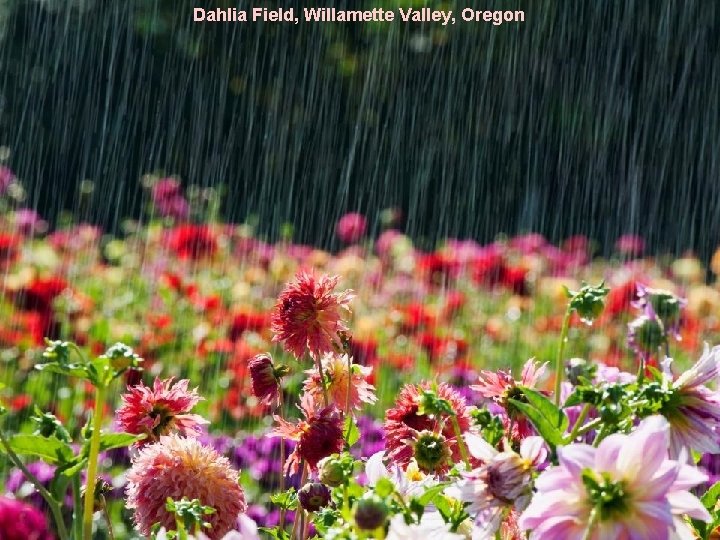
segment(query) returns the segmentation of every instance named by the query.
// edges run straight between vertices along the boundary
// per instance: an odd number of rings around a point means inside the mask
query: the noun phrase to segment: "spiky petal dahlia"
[[[300,272],[294,281],[286,285],[279,297],[271,319],[271,327],[275,335],[273,340],[282,343],[285,349],[299,359],[308,351],[313,358],[319,358],[322,354],[334,352],[342,349],[342,341],[339,333],[349,331],[343,318],[343,311],[349,313],[349,303],[354,296],[350,289],[336,294],[334,290],[340,278],[336,276],[323,276],[318,279],[305,272]]]
[[[484,370],[480,372],[478,384],[472,385],[471,389],[476,391],[485,399],[497,403],[506,411],[505,425],[506,429],[512,427],[511,437],[516,440],[520,440],[534,433],[531,424],[523,414],[511,405],[510,399],[523,399],[522,393],[519,386],[534,388],[545,372],[546,364],[539,365],[534,359],[528,359],[523,368],[520,381],[516,381],[510,371],[498,370],[497,372]]]
[[[186,414],[203,398],[197,394],[197,389],[188,390],[189,380],[181,380],[173,385],[173,378],[164,380],[156,379],[152,388],[146,386],[142,383],[128,388],[128,392],[122,396],[123,405],[117,410],[117,422],[124,431],[134,434],[146,434],[147,438],[137,444],[142,445],[157,441],[160,436],[170,434],[174,429],[186,436],[193,437],[199,436],[201,432],[201,425],[209,423],[197,414]]]
[[[246,510],[244,493],[238,482],[238,472],[231,467],[228,459],[218,454],[214,449],[204,446],[195,439],[171,435],[161,437],[159,442],[144,447],[135,457],[127,477],[128,483],[126,489],[127,507],[134,511],[133,518],[138,529],[144,535],[149,535],[153,524],[159,523],[168,529],[175,529],[175,515],[165,509],[168,496],[177,501],[185,497],[189,499],[199,499],[203,505],[213,507],[217,512],[204,518],[212,525],[206,533],[211,540],[217,540],[234,528],[239,514]]]
[[[453,462],[461,462],[461,452],[450,416],[445,413],[432,415],[419,413],[423,392],[433,390],[439,399],[447,401],[455,414],[462,434],[466,434],[472,425],[469,408],[464,398],[447,384],[441,383],[435,387],[429,380],[416,385],[406,384],[398,394],[394,407],[386,412],[384,428],[386,435],[385,445],[387,456],[391,462],[396,463],[405,469],[415,455],[416,449],[425,447],[416,444],[420,439],[427,440],[431,432],[438,436],[437,444],[445,445]],[[448,460],[437,463],[437,468],[430,470],[425,465],[424,472],[440,473],[445,471],[449,466]]]
[[[301,400],[300,408],[306,418],[293,425],[279,416],[274,416],[278,426],[271,432],[269,436],[278,436],[293,440],[297,442],[294,450],[287,460],[286,465],[290,472],[294,473],[298,471],[301,460],[305,461],[314,470],[320,460],[334,453],[339,453],[342,449],[344,444],[343,433],[343,415],[334,404],[320,409],[309,394],[304,394]]]
[[[348,398],[352,409],[361,409],[364,403],[372,404],[377,401],[374,386],[367,382],[367,377],[372,373],[372,367],[350,364],[350,376],[348,376],[348,355],[325,354],[322,360],[323,372],[327,383],[326,387],[330,401],[342,410],[346,409]],[[309,375],[304,384],[304,391],[312,396],[316,402],[321,402],[323,398],[323,389],[320,375],[317,368],[305,371]]]

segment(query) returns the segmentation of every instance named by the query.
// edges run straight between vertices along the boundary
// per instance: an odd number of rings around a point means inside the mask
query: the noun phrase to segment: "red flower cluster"
[[[169,232],[168,243],[170,249],[176,253],[179,258],[186,259],[200,259],[204,257],[210,257],[214,255],[218,248],[217,240],[210,227],[203,225],[186,224],[175,227]]]

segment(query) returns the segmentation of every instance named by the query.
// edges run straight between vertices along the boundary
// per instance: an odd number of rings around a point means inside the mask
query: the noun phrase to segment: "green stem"
[[[326,382],[322,365],[321,359],[319,357],[315,359],[316,364],[319,374],[321,382],[323,393],[324,403],[324,407],[329,407],[329,401]]]
[[[468,451],[464,440],[462,434],[458,420],[456,415],[452,415],[451,420],[457,440],[460,453],[468,471],[472,469],[471,468]]]
[[[280,491],[282,494],[285,490],[285,440],[283,436],[280,439],[280,480],[279,478]],[[278,405],[277,409],[279,416],[283,417],[283,393],[281,387],[278,393]],[[284,532],[285,526],[285,520],[286,510],[284,506],[280,509],[279,530]]]
[[[591,405],[589,404],[585,404],[568,437],[568,442],[571,443],[577,438],[579,429],[586,418],[589,412]]]
[[[298,503],[297,510],[296,508],[294,519],[292,531],[290,536],[291,540],[297,540],[297,536],[298,526],[302,520],[301,517],[304,511],[303,510]],[[304,460],[301,458],[300,467],[302,472],[301,476],[300,485],[300,489],[304,485],[307,479],[307,475],[308,471]]]
[[[599,426],[602,422],[601,418],[596,418],[585,425],[577,431],[576,436],[581,436],[594,429]]]
[[[597,435],[592,445],[593,447],[597,448],[602,440],[607,436],[607,425],[603,425]]]
[[[47,503],[55,521],[58,535],[61,540],[68,540],[68,535],[61,509],[60,504],[40,482],[26,467],[11,447],[8,440],[2,431],[0,431],[0,441],[11,462],[21,471]]]
[[[72,528],[73,532],[73,538],[76,540],[81,540],[82,536],[82,500],[80,478],[80,474],[78,473],[73,476],[72,482],[73,500],[73,524]]]
[[[590,540],[597,520],[597,511],[594,507],[591,512],[587,527],[583,535],[583,540]]]
[[[568,306],[563,320],[558,351],[556,359],[556,364],[555,368],[556,372],[555,389],[555,405],[559,407],[560,405],[561,386],[564,374],[563,355],[569,329],[569,323],[572,312]]]
[[[100,434],[104,410],[106,388],[97,386],[96,390],[92,432],[90,443],[84,505],[83,520],[83,540],[91,540],[92,536],[92,529],[94,510],[95,489],[97,480],[98,464],[98,458],[100,447]]]
[[[352,422],[349,420],[351,411],[351,400],[352,378],[352,357],[347,353],[348,362],[347,360],[348,376],[348,384],[346,400],[345,417],[348,421],[348,428],[347,433],[345,437],[346,442],[349,448],[349,443],[348,443],[352,428]]]
[[[644,381],[645,371],[645,355],[643,352],[640,356],[640,360],[639,367],[637,375],[637,379],[638,385],[642,385]]]

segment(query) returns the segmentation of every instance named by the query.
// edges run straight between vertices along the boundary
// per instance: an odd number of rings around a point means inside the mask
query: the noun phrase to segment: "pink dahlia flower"
[[[659,412],[670,422],[670,455],[677,458],[684,450],[688,456],[691,450],[703,453],[720,453],[720,395],[707,388],[705,384],[716,379],[720,373],[720,345],[710,350],[706,343],[702,357],[671,384],[669,390],[670,396]],[[668,375],[665,375],[667,384],[669,384]]]
[[[197,389],[188,390],[189,380],[181,380],[173,385],[173,378],[164,380],[156,379],[152,388],[146,386],[142,383],[128,388],[128,392],[122,396],[123,405],[117,410],[117,423],[124,431],[134,434],[146,434],[147,438],[138,444],[142,445],[157,441],[160,436],[166,435],[176,430],[183,435],[195,438],[201,434],[201,426],[209,422],[195,414],[187,414],[202,398],[197,393]]]
[[[525,416],[513,407],[509,400],[519,397],[520,391],[519,386],[534,388],[545,372],[546,364],[539,365],[534,359],[528,359],[523,368],[520,381],[516,381],[511,372],[502,370],[494,371],[484,370],[480,372],[478,384],[469,386],[487,400],[493,401],[504,409],[507,415],[505,429],[512,428],[511,437],[516,440],[520,440],[535,433],[531,424]]]
[[[197,440],[172,435],[161,437],[159,442],[144,447],[136,456],[127,477],[128,483],[126,488],[127,506],[135,512],[133,518],[139,531],[144,535],[149,535],[153,524],[159,523],[168,529],[175,529],[175,515],[165,509],[168,496],[177,501],[185,497],[189,499],[199,499],[203,505],[212,507],[217,511],[205,517],[212,527],[205,533],[212,540],[218,540],[235,527],[239,516],[246,508],[244,493],[238,483],[238,472],[231,467],[228,459],[218,454],[214,449],[204,446]]]
[[[545,470],[537,479],[535,485],[537,491],[530,505],[519,518],[520,529],[530,531],[530,540],[560,540],[579,539],[600,540],[612,538],[629,539],[668,540],[677,536],[684,538],[693,537],[682,516],[708,521],[710,516],[699,500],[688,490],[704,481],[708,478],[694,467],[668,458],[668,449],[670,442],[670,426],[662,416],[653,416],[644,420],[633,433],[612,435],[603,440],[597,448],[584,444],[574,444],[558,449],[559,465]]]
[[[269,435],[283,437],[297,442],[294,450],[287,460],[286,465],[290,472],[294,473],[298,471],[302,459],[314,470],[320,460],[334,453],[339,453],[344,446],[343,431],[343,415],[334,404],[320,409],[310,394],[303,394],[300,408],[306,418],[295,424],[291,424],[279,416],[273,416],[278,425]]]
[[[0,496],[0,537],[3,540],[52,540],[53,536],[50,531],[44,514],[39,510],[21,501],[5,497]]]
[[[364,235],[367,229],[367,219],[361,214],[353,212],[345,214],[341,217],[336,226],[336,234],[341,241],[348,244],[352,244],[358,242]]]
[[[355,364],[350,364],[350,376],[348,376],[348,355],[326,354],[322,359],[323,373],[327,382],[326,388],[330,402],[335,404],[340,410],[345,410],[349,399],[351,409],[361,409],[364,404],[374,404],[377,400],[374,387],[367,380],[372,371],[372,367],[362,366]],[[312,396],[315,401],[319,403],[323,398],[323,389],[317,367],[305,372],[309,375],[304,384],[304,391]]]
[[[461,460],[460,449],[452,422],[447,414],[432,415],[418,414],[423,392],[433,388],[432,383],[425,381],[418,385],[406,384],[398,394],[394,407],[387,410],[384,425],[386,454],[390,461],[405,469],[415,456],[418,441],[423,437],[427,438],[432,433],[440,437],[436,442],[445,446],[452,461],[458,464]],[[437,386],[436,392],[438,397],[449,402],[457,418],[461,434],[469,433],[472,423],[469,409],[464,398],[447,384],[442,383]],[[451,464],[448,459],[431,470],[419,463],[423,472],[441,473],[446,471]]]
[[[301,271],[294,281],[288,284],[280,295],[271,319],[271,327],[275,335],[273,340],[282,343],[285,349],[297,358],[301,358],[308,349],[312,358],[318,358],[321,354],[336,352],[342,349],[342,341],[340,333],[349,331],[342,317],[344,312],[349,313],[349,303],[354,296],[350,289],[337,294],[334,290],[339,280],[337,276],[323,276],[317,279],[312,275]]]

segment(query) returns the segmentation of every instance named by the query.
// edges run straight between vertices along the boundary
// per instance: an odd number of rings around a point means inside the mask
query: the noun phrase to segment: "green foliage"
[[[522,388],[523,397],[528,401],[526,403],[517,399],[510,399],[511,404],[521,411],[532,423],[538,432],[552,448],[563,443],[563,435],[568,426],[568,419],[561,409],[554,405],[552,401],[537,391],[527,388]]]

